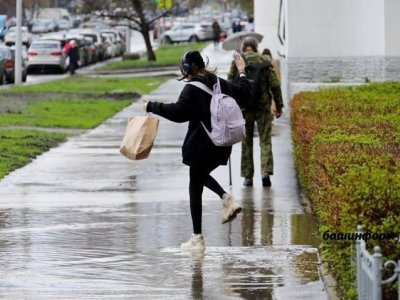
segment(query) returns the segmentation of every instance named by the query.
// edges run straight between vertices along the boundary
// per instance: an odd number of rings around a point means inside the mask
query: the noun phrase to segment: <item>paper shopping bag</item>
[[[136,160],[144,159],[148,157],[152,148],[156,135],[158,128],[159,123],[159,119],[153,117],[145,116],[138,116],[133,118],[129,118],[125,134],[120,147],[120,152],[129,159]]]

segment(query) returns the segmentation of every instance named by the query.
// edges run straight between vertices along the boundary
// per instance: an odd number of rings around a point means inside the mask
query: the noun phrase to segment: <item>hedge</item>
[[[296,167],[298,172],[301,188],[310,201],[318,221],[320,236],[330,237],[321,241],[321,254],[328,263],[328,268],[337,281],[337,290],[343,299],[356,299],[355,241],[351,239],[331,239],[354,233],[358,224],[363,225],[364,232],[379,233],[400,233],[400,82],[370,84],[356,87],[329,89],[316,92],[303,92],[294,96],[291,103],[292,113],[292,129]],[[382,248],[383,260],[400,260],[400,244],[398,240],[391,238],[380,241],[371,239],[366,243],[371,254],[373,246],[378,245]],[[384,299],[397,299],[394,285],[384,287]],[[392,274],[392,270],[384,273],[384,277]]]

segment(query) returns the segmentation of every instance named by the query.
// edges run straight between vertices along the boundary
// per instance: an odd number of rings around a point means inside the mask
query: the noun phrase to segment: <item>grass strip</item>
[[[0,129],[0,179],[13,170],[23,166],[29,162],[38,155],[50,149],[66,139],[67,135],[59,133],[51,133],[33,130],[6,130]]]
[[[69,100],[54,100],[34,102],[29,103],[20,110],[3,114],[0,114],[0,126],[11,126],[15,125],[24,126],[55,127],[74,128],[87,129],[92,128],[100,124],[106,119],[110,117],[131,103],[129,100],[122,101],[98,100],[94,99],[73,99]]]
[[[166,45],[163,45],[156,50],[155,53],[157,60],[155,61],[148,61],[147,56],[143,56],[137,60],[127,60],[111,62],[105,65],[95,69],[95,71],[111,71],[129,69],[135,68],[152,67],[174,66],[178,66],[183,54],[188,51],[200,51],[210,42],[201,42],[199,43],[190,43]]]
[[[166,81],[169,77],[151,77],[129,78],[121,78],[87,77],[78,75],[59,80],[51,81],[34,85],[17,86],[0,92],[5,94],[14,93],[76,93],[87,94],[130,93],[147,94]]]
[[[65,79],[33,85],[13,87],[0,92],[0,126],[29,126],[52,127],[86,129],[95,127],[131,103],[134,100],[117,100],[137,97],[141,94],[148,94],[168,79],[164,77],[128,78],[96,78],[80,76],[76,76]],[[0,129],[0,179],[10,172],[30,162],[33,158],[55,146],[66,139],[67,134],[57,133],[51,133],[44,131],[34,130]],[[66,97],[60,97],[59,93],[63,95],[69,93]],[[115,97],[116,93],[122,96]],[[31,92],[32,97],[28,96]]]

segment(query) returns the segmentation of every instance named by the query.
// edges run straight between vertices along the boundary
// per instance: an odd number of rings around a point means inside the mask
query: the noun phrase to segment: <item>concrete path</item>
[[[244,188],[239,174],[240,158],[240,145],[234,145],[232,157],[233,186],[229,187],[228,167],[221,167],[212,174],[243,205],[243,212],[232,224],[220,225],[221,202],[209,191],[204,192],[203,215],[204,233],[207,250],[204,256],[193,257],[180,251],[178,245],[188,239],[191,233],[188,193],[188,168],[181,163],[181,145],[188,124],[177,124],[161,119],[155,146],[149,158],[142,161],[130,161],[118,153],[128,117],[143,114],[140,103],[135,103],[94,129],[75,137],[35,159],[32,163],[12,173],[0,182],[0,298],[5,299],[319,299],[328,299],[320,281],[308,283],[306,278],[294,264],[294,258],[303,253],[316,253],[315,227],[310,216],[305,213],[300,201],[293,161],[288,114],[273,123],[273,145],[276,164],[271,189],[262,188],[258,163],[253,188]],[[174,80],[170,80],[146,97],[154,100],[171,102],[176,100],[184,84]],[[226,72],[232,57],[230,53],[209,47],[203,52],[210,57],[210,65],[217,66],[220,76]],[[259,155],[256,138],[255,156]]]

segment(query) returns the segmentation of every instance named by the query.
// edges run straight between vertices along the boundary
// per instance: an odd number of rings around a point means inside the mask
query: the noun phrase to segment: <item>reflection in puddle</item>
[[[149,212],[167,211],[166,207],[154,204],[138,203],[119,207],[70,209],[36,211],[27,209],[0,211],[0,279],[0,286],[3,287],[2,296],[6,298],[17,298],[23,295],[28,299],[42,298],[49,299],[70,298],[85,298],[108,299],[134,296],[135,299],[219,299],[223,298],[262,299],[271,299],[275,287],[301,283],[301,279],[292,263],[291,258],[307,249],[302,246],[255,247],[249,244],[244,247],[236,244],[232,247],[216,247],[211,235],[208,240],[210,242],[204,257],[193,257],[180,251],[176,246],[167,247],[186,237],[182,232],[186,232],[185,221],[188,216],[183,213],[188,208],[184,205],[162,204],[169,207],[171,214],[153,215]],[[230,234],[238,237],[242,235],[238,221]],[[261,235],[261,242],[270,240],[271,231],[265,231]],[[256,241],[255,235],[250,233],[246,241]],[[215,214],[215,221],[219,223],[219,214]],[[210,226],[222,226],[216,223]],[[257,222],[263,221],[256,218]],[[269,237],[264,234],[269,232]]]
[[[291,212],[286,210],[279,211],[282,204],[277,201],[283,201],[286,199],[280,199],[272,195],[269,189],[263,189],[261,195],[257,194],[254,190],[244,189],[242,195],[243,216],[242,221],[242,240],[244,246],[260,246],[283,245],[310,245],[314,247],[318,247],[319,241],[317,234],[317,227],[313,216],[302,211],[295,211]]]

